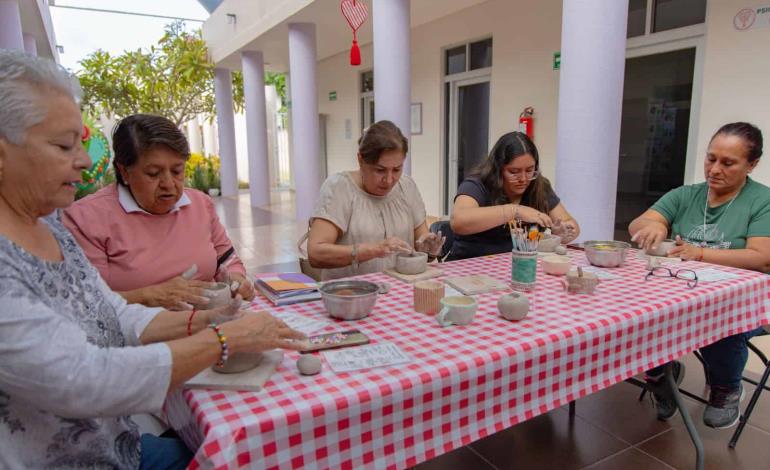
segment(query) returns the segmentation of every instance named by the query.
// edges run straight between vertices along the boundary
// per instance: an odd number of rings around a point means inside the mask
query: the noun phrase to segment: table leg
[[[673,398],[682,416],[683,421],[694,445],[696,450],[696,470],[703,470],[704,466],[704,451],[702,442],[695,426],[686,408],[683,400],[679,392],[678,387],[673,376],[673,363],[669,362],[664,366],[664,371],[667,382]]]
[[[575,406],[575,402],[574,400],[569,402],[569,416],[570,418],[574,418],[576,410]]]

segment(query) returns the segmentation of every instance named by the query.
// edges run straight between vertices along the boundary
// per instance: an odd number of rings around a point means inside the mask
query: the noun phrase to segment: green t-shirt
[[[683,186],[668,192],[651,207],[660,214],[669,222],[672,238],[679,234],[686,243],[709,248],[728,249],[742,249],[746,247],[746,239],[752,237],[770,237],[770,188],[749,178],[742,190],[732,203],[728,201],[719,206],[706,209],[704,224],[704,208],[706,207],[707,183]]]

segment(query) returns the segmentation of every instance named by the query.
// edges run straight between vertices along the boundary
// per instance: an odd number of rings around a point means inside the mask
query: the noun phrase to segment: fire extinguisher
[[[519,121],[519,131],[526,134],[530,139],[534,139],[534,122],[533,120],[534,108],[530,106],[524,109],[520,114]]]

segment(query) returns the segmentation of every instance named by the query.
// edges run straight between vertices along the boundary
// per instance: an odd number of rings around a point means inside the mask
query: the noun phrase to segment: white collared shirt
[[[130,191],[126,186],[118,183],[117,185],[118,189],[118,199],[121,206],[126,213],[141,212],[146,214],[153,215],[141,208],[135,200]],[[182,196],[174,205],[174,207],[168,212],[171,213],[176,212],[182,207],[191,204],[191,201],[184,190]]]

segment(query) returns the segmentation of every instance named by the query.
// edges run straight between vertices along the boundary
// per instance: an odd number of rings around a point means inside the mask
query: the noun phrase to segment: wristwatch
[[[353,244],[351,254],[352,259],[351,264],[354,271],[357,272],[358,270],[359,262],[357,256],[358,258],[358,248],[357,244]]]

